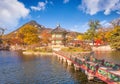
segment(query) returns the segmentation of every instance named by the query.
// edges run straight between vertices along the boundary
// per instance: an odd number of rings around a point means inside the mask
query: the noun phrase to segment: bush
[[[43,47],[41,48],[37,48],[33,51],[38,52],[52,52],[52,49],[47,47]]]
[[[62,48],[62,51],[69,52],[83,52],[84,50],[80,47],[68,47],[66,48]]]

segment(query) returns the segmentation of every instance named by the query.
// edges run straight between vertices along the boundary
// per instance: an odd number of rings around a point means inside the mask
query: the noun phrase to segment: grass
[[[67,48],[62,48],[62,51],[69,52],[83,52],[85,50],[83,48],[79,47],[65,47]]]
[[[26,52],[45,52],[43,53],[48,52],[52,52],[52,49],[51,48],[47,48],[43,47],[45,48],[38,48],[26,50]]]

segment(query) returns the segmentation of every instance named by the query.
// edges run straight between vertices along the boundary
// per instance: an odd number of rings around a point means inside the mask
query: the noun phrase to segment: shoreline
[[[52,55],[54,53],[50,52],[31,52],[23,51],[22,53],[25,55]]]
[[[92,51],[113,51],[115,50],[111,48],[110,45],[105,45],[107,46],[104,46],[92,47]]]
[[[25,55],[53,55],[54,52],[37,52],[31,51],[33,52],[26,51],[21,52]],[[89,51],[87,52],[73,52],[71,53],[73,54],[87,54],[92,52],[93,51]],[[69,52],[66,53],[70,53],[72,52]],[[64,51],[63,50],[63,52],[64,52]]]
[[[92,51],[86,51],[83,53],[94,52],[95,51],[99,51],[103,52],[104,50],[104,52],[109,51],[113,51],[113,49],[109,46],[111,45],[108,45],[104,46],[92,47]],[[22,53],[26,55],[53,55],[53,52],[46,52],[32,51],[23,51]],[[84,52],[67,52],[70,53],[76,54],[74,53],[78,54],[76,53],[82,53]]]

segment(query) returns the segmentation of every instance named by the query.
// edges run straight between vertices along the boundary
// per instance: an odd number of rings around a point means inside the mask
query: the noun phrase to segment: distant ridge
[[[39,32],[41,32],[43,30],[48,29],[46,28],[42,25],[38,24],[36,21],[32,20],[28,22],[23,25],[17,29],[9,33],[9,34],[7,35],[12,34],[16,32],[20,30],[19,29],[26,25],[28,25],[28,24],[33,26],[37,28],[38,28]],[[49,27],[49,29],[50,29],[50,28]]]
[[[55,29],[50,28],[46,28],[45,26],[39,24],[34,20],[32,20],[28,22],[23,25],[17,29],[6,35],[11,35],[11,34],[15,35],[16,32],[20,30],[20,29],[26,25],[31,25],[37,28],[38,28],[38,32],[39,34],[43,31],[45,30],[49,32],[50,33]],[[63,28],[61,29],[67,32],[67,34],[73,36],[71,35],[77,36],[75,35],[81,34],[79,32],[69,31]]]
[[[31,25],[40,29],[44,29],[45,27],[44,26],[37,23],[36,21],[32,20],[30,21],[24,25],[28,24]]]
[[[112,25],[116,26],[120,26],[120,18],[116,18],[118,19],[115,19],[111,21]]]

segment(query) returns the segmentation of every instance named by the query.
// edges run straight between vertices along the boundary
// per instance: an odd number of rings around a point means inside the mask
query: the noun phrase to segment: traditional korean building
[[[64,29],[59,26],[61,25],[59,25],[54,29],[52,31],[52,49],[54,50],[58,50],[56,51],[61,50],[61,47],[62,49],[65,45],[66,41],[66,35],[67,31]]]

